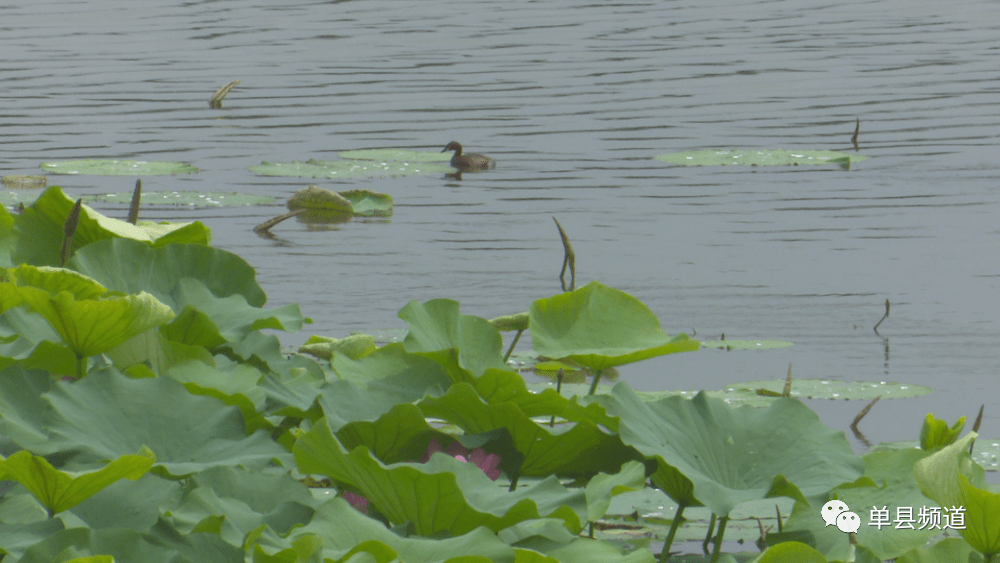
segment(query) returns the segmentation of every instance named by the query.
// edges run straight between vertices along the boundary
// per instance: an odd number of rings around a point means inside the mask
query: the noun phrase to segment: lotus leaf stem
[[[519,339],[524,331],[524,329],[519,329],[516,334],[510,346],[503,359],[504,363],[508,361],[514,349],[517,344]]]
[[[564,375],[564,371],[561,367],[557,372],[556,378],[557,380],[557,393],[561,395],[561,386]],[[555,415],[552,415],[550,422],[550,427],[554,427]]]
[[[703,542],[703,551],[705,555],[709,554],[708,546],[711,541],[713,533],[714,532],[717,519],[717,515],[713,512],[710,519],[706,536]]]
[[[669,556],[669,549],[674,539],[680,524],[683,520],[682,514],[687,504],[680,502],[674,516],[667,536],[664,542],[663,550],[660,559],[660,563],[666,563],[667,559]]]
[[[718,530],[714,540],[714,544],[711,562],[715,563],[718,561],[721,551],[721,546],[723,539],[725,530],[728,520],[728,515],[723,517],[719,518],[718,525]]]
[[[603,370],[598,369],[595,374],[594,380],[590,388],[588,395],[594,395],[598,386]]]

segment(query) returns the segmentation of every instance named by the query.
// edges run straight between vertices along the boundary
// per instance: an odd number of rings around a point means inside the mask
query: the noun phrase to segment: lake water
[[[639,389],[720,388],[727,383],[783,377],[791,362],[797,377],[904,382],[935,387],[930,396],[880,402],[860,426],[872,442],[916,438],[927,411],[951,421],[987,405],[982,434],[997,437],[997,337],[1000,332],[997,135],[997,23],[1000,4],[980,1],[933,2],[691,1],[580,2],[567,0],[493,2],[455,1],[284,2],[240,1],[152,2],[41,1],[0,7],[0,173],[35,174],[41,162],[90,158],[177,160],[200,166],[200,174],[144,179],[145,191],[198,190],[276,195],[275,206],[214,209],[148,208],[144,218],[206,222],[214,231],[214,244],[239,254],[253,264],[273,306],[297,302],[316,324],[282,342],[299,344],[312,332],[331,336],[403,326],[395,313],[411,299],[454,298],[466,313],[489,317],[527,310],[532,300],[558,293],[562,248],[552,217],[563,223],[577,254],[578,286],[594,279],[636,295],[656,313],[669,333],[695,330],[700,338],[775,339],[794,341],[795,347],[763,352],[705,351],[666,357],[623,368],[621,377]],[[246,167],[266,161],[333,159],[340,150],[392,147],[436,151],[453,139],[499,160],[497,170],[456,179],[435,175],[342,182],[256,177]],[[323,230],[289,220],[274,229],[275,241],[253,235],[250,228],[283,211],[284,198],[311,183],[334,190],[365,188],[392,194],[397,207],[391,220],[358,221]],[[860,119],[860,153],[871,157],[848,171],[835,167],[677,167],[651,159],[656,154],[704,148],[850,149],[856,119]],[[50,177],[73,196],[132,190],[131,177]],[[845,429],[862,402],[810,401],[830,426]],[[216,89],[236,78],[243,81],[216,111],[206,103]],[[893,313],[874,334],[888,298]],[[124,217],[122,206],[96,206],[106,213]]]

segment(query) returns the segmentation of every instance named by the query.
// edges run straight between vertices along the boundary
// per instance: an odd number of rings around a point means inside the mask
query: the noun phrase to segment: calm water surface
[[[983,434],[997,437],[998,241],[998,48],[992,22],[1000,21],[1000,4],[980,1],[819,3],[808,1],[638,2],[515,1],[499,4],[473,1],[265,2],[260,1],[108,2],[41,1],[0,7],[0,173],[36,173],[40,162],[89,158],[180,159],[202,168],[198,175],[146,178],[146,191],[193,190],[274,194],[280,205],[237,209],[148,209],[145,218],[204,221],[213,228],[216,243],[253,263],[273,306],[297,302],[317,323],[282,341],[297,345],[313,332],[332,336],[403,325],[394,315],[409,299],[454,298],[467,313],[488,317],[526,310],[533,299],[557,293],[562,250],[551,216],[557,216],[575,244],[580,285],[594,279],[629,292],[648,304],[670,332],[697,330],[699,337],[770,338],[795,341],[793,348],[757,353],[704,352],[667,357],[623,369],[622,378],[638,388],[718,388],[730,382],[783,377],[791,362],[798,377],[908,382],[937,388],[929,397],[881,402],[861,425],[871,441],[915,439],[927,411],[952,421],[987,402]],[[245,169],[261,162],[334,158],[339,150],[389,147],[437,151],[452,139],[499,159],[497,170],[456,180],[434,175],[344,182],[256,177]],[[275,229],[276,241],[253,236],[251,227],[281,212],[284,198],[311,182],[330,189],[365,188],[392,194],[398,207],[391,221],[357,221],[326,230],[288,221]],[[872,158],[848,171],[837,168],[680,168],[650,159],[658,153],[705,148],[849,149],[856,117],[861,119],[860,152]],[[129,177],[50,177],[73,196],[131,190]],[[845,429],[861,403],[813,402],[828,425]],[[206,104],[215,89],[236,78],[243,81],[217,111]],[[893,315],[873,334],[889,298]],[[104,206],[101,211],[124,216],[120,207]]]

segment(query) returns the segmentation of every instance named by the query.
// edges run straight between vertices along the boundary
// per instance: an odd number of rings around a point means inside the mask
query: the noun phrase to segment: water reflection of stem
[[[524,329],[519,329],[516,334],[506,354],[503,359],[504,363],[508,361],[520,337],[524,331]]]
[[[588,395],[594,395],[595,393],[603,371],[599,369],[595,372],[594,380],[590,388]]]
[[[683,502],[679,503],[666,538],[664,544],[660,559],[660,563],[666,563],[667,559],[669,556],[669,549],[674,539],[680,524],[683,520],[682,514],[686,506]]]

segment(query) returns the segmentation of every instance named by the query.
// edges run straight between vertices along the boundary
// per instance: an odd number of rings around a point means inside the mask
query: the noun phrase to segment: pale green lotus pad
[[[47,177],[43,175],[9,175],[2,178],[3,185],[11,189],[28,188],[44,188],[47,183]]]
[[[259,165],[249,167],[250,171],[256,174],[266,176],[299,177],[328,178],[334,179],[345,178],[371,178],[389,176],[400,176],[421,174],[450,173],[455,171],[449,165],[431,161],[427,156],[415,159],[402,160],[386,159],[351,159],[327,161],[313,159],[306,162],[278,163],[263,162]],[[370,153],[379,151],[351,151],[356,152]],[[398,154],[401,151],[384,151]],[[415,151],[404,151],[419,154]]]
[[[823,399],[849,399],[871,400],[879,395],[882,399],[915,397],[931,393],[932,389],[918,385],[889,382],[864,381],[860,382],[848,382],[819,379],[796,379],[792,381],[791,396],[798,398]],[[753,381],[726,386],[726,392],[765,389],[773,392],[782,393],[785,384],[785,380],[770,380],[766,381]]]
[[[178,162],[115,160],[95,160],[64,161],[40,164],[41,169],[57,174],[112,175],[116,176],[147,176],[172,175],[198,172],[198,168],[186,163]]]
[[[270,204],[276,202],[277,198],[266,195],[214,192],[180,191],[147,192],[143,191],[141,201],[142,205],[184,205],[198,207],[229,207]],[[132,197],[132,192],[82,197],[84,202],[101,201],[101,202],[130,204]]]
[[[452,154],[443,152],[431,151],[417,151],[397,149],[368,149],[366,150],[357,150],[345,151],[337,154],[342,158],[346,159],[399,162],[449,162]]]
[[[738,165],[761,166],[834,164],[848,165],[852,162],[867,160],[866,156],[826,150],[790,151],[778,149],[772,150],[739,149],[729,150],[710,150],[687,151],[658,155],[653,158],[666,162],[686,166]]]

